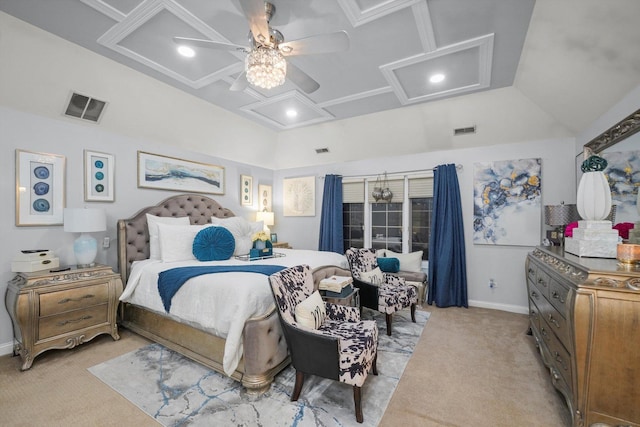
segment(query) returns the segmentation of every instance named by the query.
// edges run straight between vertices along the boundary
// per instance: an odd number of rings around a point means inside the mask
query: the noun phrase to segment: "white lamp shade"
[[[583,174],[579,184],[577,196],[577,208],[580,215],[584,220],[590,220],[594,221],[603,220],[609,215],[611,208],[611,192],[609,184],[605,175],[602,171],[590,171]]]
[[[64,208],[64,231],[69,232],[97,232],[106,230],[106,214],[104,209],[90,208]]]
[[[263,221],[264,225],[267,226],[273,226],[274,224],[274,213],[272,212],[260,211],[256,213],[256,221]]]

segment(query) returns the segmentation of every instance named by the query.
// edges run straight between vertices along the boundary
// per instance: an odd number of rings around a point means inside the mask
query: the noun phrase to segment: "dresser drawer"
[[[40,318],[38,322],[38,339],[40,340],[89,327],[105,323],[108,321],[108,304],[102,304],[93,306],[88,308],[65,312],[60,314],[47,317]]]
[[[550,276],[541,269],[539,267],[536,272],[536,278],[534,282],[535,286],[540,290],[545,298],[549,298],[549,287],[551,280]]]
[[[546,299],[543,304],[540,304],[541,316],[547,324],[550,331],[554,333],[562,344],[567,348],[570,348],[570,340],[569,327],[565,318],[561,316],[557,309],[549,303]]]
[[[555,371],[561,375],[566,384],[570,386],[572,383],[572,375],[571,356],[562,344],[558,340],[555,335],[551,334],[548,346],[550,361],[555,368]]]
[[[569,288],[563,285],[557,281],[552,279],[549,288],[549,300],[551,303],[558,311],[563,317],[566,317],[568,311],[567,308],[567,300],[569,292]]]
[[[530,299],[529,302],[529,317],[530,323],[533,328],[538,331],[540,330],[540,311],[534,301]]]
[[[43,317],[65,312],[93,305],[102,304],[108,302],[108,294],[109,292],[108,283],[104,283],[56,292],[39,293],[40,310],[39,317]]]

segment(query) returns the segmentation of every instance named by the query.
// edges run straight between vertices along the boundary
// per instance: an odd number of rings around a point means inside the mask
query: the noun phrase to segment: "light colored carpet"
[[[380,334],[378,356],[378,376],[369,375],[362,389],[364,424],[358,424],[355,419],[352,386],[338,382],[313,376],[306,377],[300,399],[296,402],[291,402],[290,397],[295,379],[295,371],[291,366],[279,374],[268,393],[258,396],[247,395],[239,383],[230,379],[157,344],[150,345],[93,367],[88,370],[165,426],[209,426],[213,425],[272,426],[377,426],[382,416],[429,317],[428,312],[420,311],[416,313],[416,323],[411,323],[408,311],[394,315],[393,334],[390,338],[385,334]],[[365,309],[363,319],[375,319],[381,332],[385,327],[385,316]]]

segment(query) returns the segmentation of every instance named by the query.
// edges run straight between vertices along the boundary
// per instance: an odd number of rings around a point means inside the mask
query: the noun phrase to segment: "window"
[[[418,177],[389,178],[388,185],[394,196],[390,202],[377,203],[370,195],[376,180],[371,180],[367,182],[363,179],[343,182],[343,208],[344,248],[355,247],[370,247],[376,249],[384,248],[397,252],[410,252],[423,250],[423,260],[428,260],[428,247],[433,206],[433,179],[431,175]]]

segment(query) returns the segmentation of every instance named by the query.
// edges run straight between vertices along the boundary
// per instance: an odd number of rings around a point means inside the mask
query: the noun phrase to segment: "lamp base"
[[[96,265],[94,262],[97,254],[97,242],[95,238],[86,233],[82,233],[74,242],[73,248],[78,268],[84,268]]]

